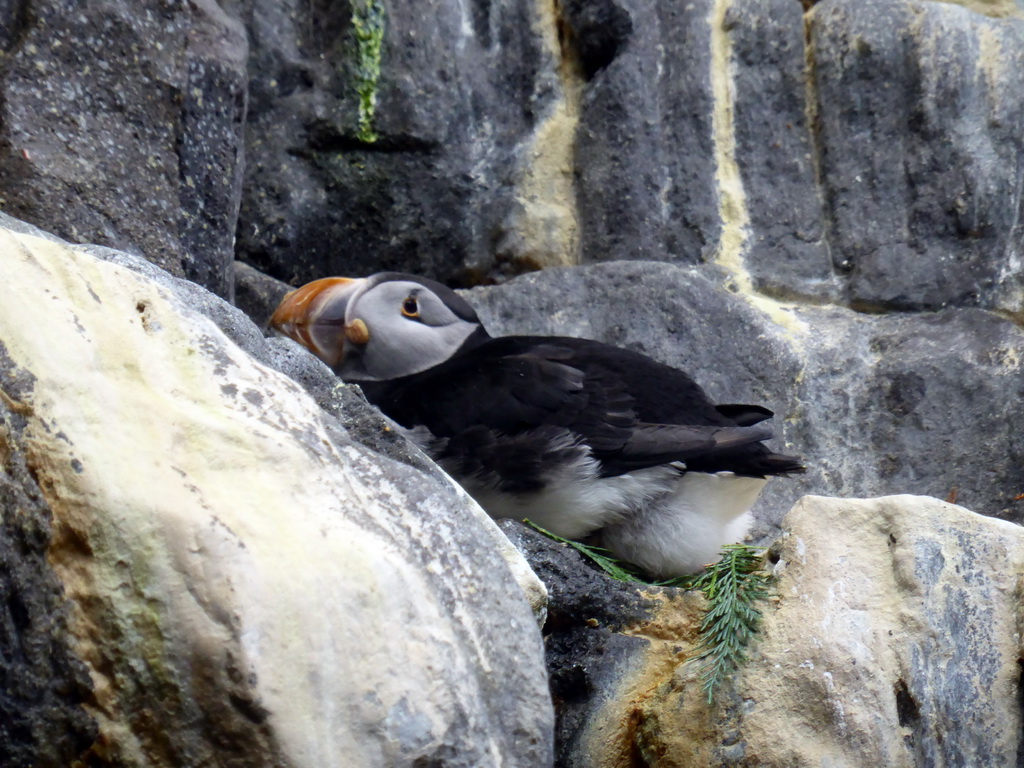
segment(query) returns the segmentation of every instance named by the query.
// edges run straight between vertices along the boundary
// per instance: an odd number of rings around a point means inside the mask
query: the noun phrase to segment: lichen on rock
[[[381,71],[382,48],[386,26],[386,7],[378,0],[351,0],[352,14],[352,27],[356,45],[354,73],[356,90],[359,96],[359,122],[356,137],[361,141],[371,144],[379,138],[373,127],[373,123],[378,97],[378,87]]]

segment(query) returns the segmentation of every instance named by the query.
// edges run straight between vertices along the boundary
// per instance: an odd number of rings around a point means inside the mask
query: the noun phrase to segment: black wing
[[[771,413],[755,406],[726,406],[746,416],[734,421],[717,409],[688,375],[635,353],[586,340],[536,337],[507,337],[486,342],[428,371],[368,390],[369,396],[382,410],[405,427],[424,425],[435,437],[453,441],[449,450],[464,444],[466,454],[473,444],[492,450],[493,435],[501,435],[523,455],[522,444],[532,434],[551,438],[560,433],[578,436],[601,462],[602,474],[611,475],[674,461],[696,462],[709,471],[730,470],[752,475],[763,472],[743,469],[751,460],[772,453],[759,442],[771,437],[769,430],[748,426]],[[638,404],[653,396],[657,401]]]
[[[550,345],[512,349],[489,342],[428,371],[396,381],[379,394],[370,390],[370,397],[383,411],[404,426],[425,425],[435,436],[448,438],[479,426],[507,435],[515,435],[542,427],[565,428],[583,436],[591,446],[602,452],[619,450],[629,438],[636,421],[631,399],[625,391],[600,375],[590,375],[573,365],[570,350]]]
[[[741,426],[748,426],[759,423],[773,417],[774,413],[770,410],[761,406],[740,404],[719,404],[714,406],[717,412],[728,419]]]

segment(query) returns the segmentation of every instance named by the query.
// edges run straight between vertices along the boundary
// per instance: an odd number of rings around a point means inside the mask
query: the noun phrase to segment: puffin
[[[469,302],[439,282],[408,274],[385,272],[362,278],[330,277],[313,281],[286,295],[271,317],[271,328],[305,346],[345,381],[359,385],[368,400],[395,422],[494,518],[526,519],[560,537],[596,543],[654,578],[665,579],[694,573],[718,558],[722,546],[742,540],[749,528],[751,508],[769,478],[803,472],[800,458],[773,452],[765,443],[773,434],[762,424],[774,413],[759,405],[715,404],[689,374],[634,351],[587,339],[543,336],[490,336]]]

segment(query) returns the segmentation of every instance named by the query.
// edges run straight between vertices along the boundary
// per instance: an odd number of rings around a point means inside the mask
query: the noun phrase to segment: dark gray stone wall
[[[756,287],[769,295],[783,297],[815,296],[836,298],[836,275],[831,262],[821,190],[818,183],[820,157],[808,118],[806,55],[801,5],[789,0],[752,0],[731,6],[726,17],[733,48],[736,87],[735,98],[736,159],[743,179],[750,217],[747,265]]]
[[[174,274],[192,279],[227,298],[233,293],[231,265],[239,200],[246,93],[246,32],[212,0],[186,4],[167,2],[81,4],[62,0],[25,0],[5,6],[0,45],[0,210],[77,242],[94,242],[141,254]]]
[[[532,4],[385,2],[281,3],[256,1],[243,3],[251,41],[248,161],[239,226],[238,256],[280,279],[296,283],[315,275],[368,273],[385,269],[416,271],[454,280],[488,259],[500,237],[509,197],[515,145],[531,129],[551,99],[555,66],[532,32],[537,23]],[[356,70],[370,54],[359,47],[353,22],[371,9],[379,14],[381,40],[370,135],[362,135]]]
[[[719,260],[724,230],[739,224],[743,237],[731,279],[772,297],[834,302],[866,311],[912,311],[971,305],[1019,313],[1024,294],[1021,275],[1024,106],[1024,10],[1011,3],[964,6],[921,0],[829,0],[811,5],[788,0],[677,3],[606,0],[555,4],[387,0],[206,1],[188,6],[149,0],[131,7],[100,3],[81,9],[62,0],[27,0],[3,5],[0,59],[0,209],[71,239],[122,247],[230,297],[233,256],[293,285],[320,276],[397,269],[424,273],[457,285],[484,283],[544,265],[629,259],[701,264]],[[735,159],[742,196],[740,219],[722,220],[723,167]],[[564,229],[547,235],[565,245],[558,254],[538,253],[528,227]],[[523,217],[537,194],[563,211],[561,218]],[[546,144],[545,127],[560,114],[570,138],[564,145]],[[535,177],[543,188],[565,179],[566,189],[524,190],[523,179]],[[715,135],[715,114],[728,129]]]
[[[581,257],[586,261],[633,259],[699,261],[704,250],[715,242],[719,230],[711,139],[709,42],[705,30],[710,3],[607,3],[611,23],[604,24],[604,36],[616,36],[605,45],[604,57],[596,60],[583,90],[575,160],[582,235]],[[567,20],[583,46],[596,32],[592,23],[596,12],[590,3],[568,4]]]
[[[1008,296],[1018,312],[1021,283],[1020,255],[1024,234],[1020,226],[1024,163],[1024,21],[994,20],[946,4],[871,0],[867,2],[828,2],[817,5],[809,23],[823,183],[831,244],[837,270],[844,277],[846,299],[852,306],[869,309],[937,309],[948,305],[1003,307]]]

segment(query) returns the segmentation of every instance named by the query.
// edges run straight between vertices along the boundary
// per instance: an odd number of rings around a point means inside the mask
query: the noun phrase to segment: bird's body
[[[288,298],[274,315],[273,325],[312,349],[345,379],[360,384],[369,399],[402,427],[494,517],[527,518],[558,535],[576,540],[599,532],[609,550],[658,577],[691,573],[715,558],[722,545],[745,535],[747,514],[768,477],[802,470],[799,460],[772,452],[763,442],[772,434],[757,424],[772,415],[760,406],[715,405],[688,375],[640,354],[594,341],[557,337],[489,337],[467,303],[439,283],[386,272],[360,281],[310,284]]]

